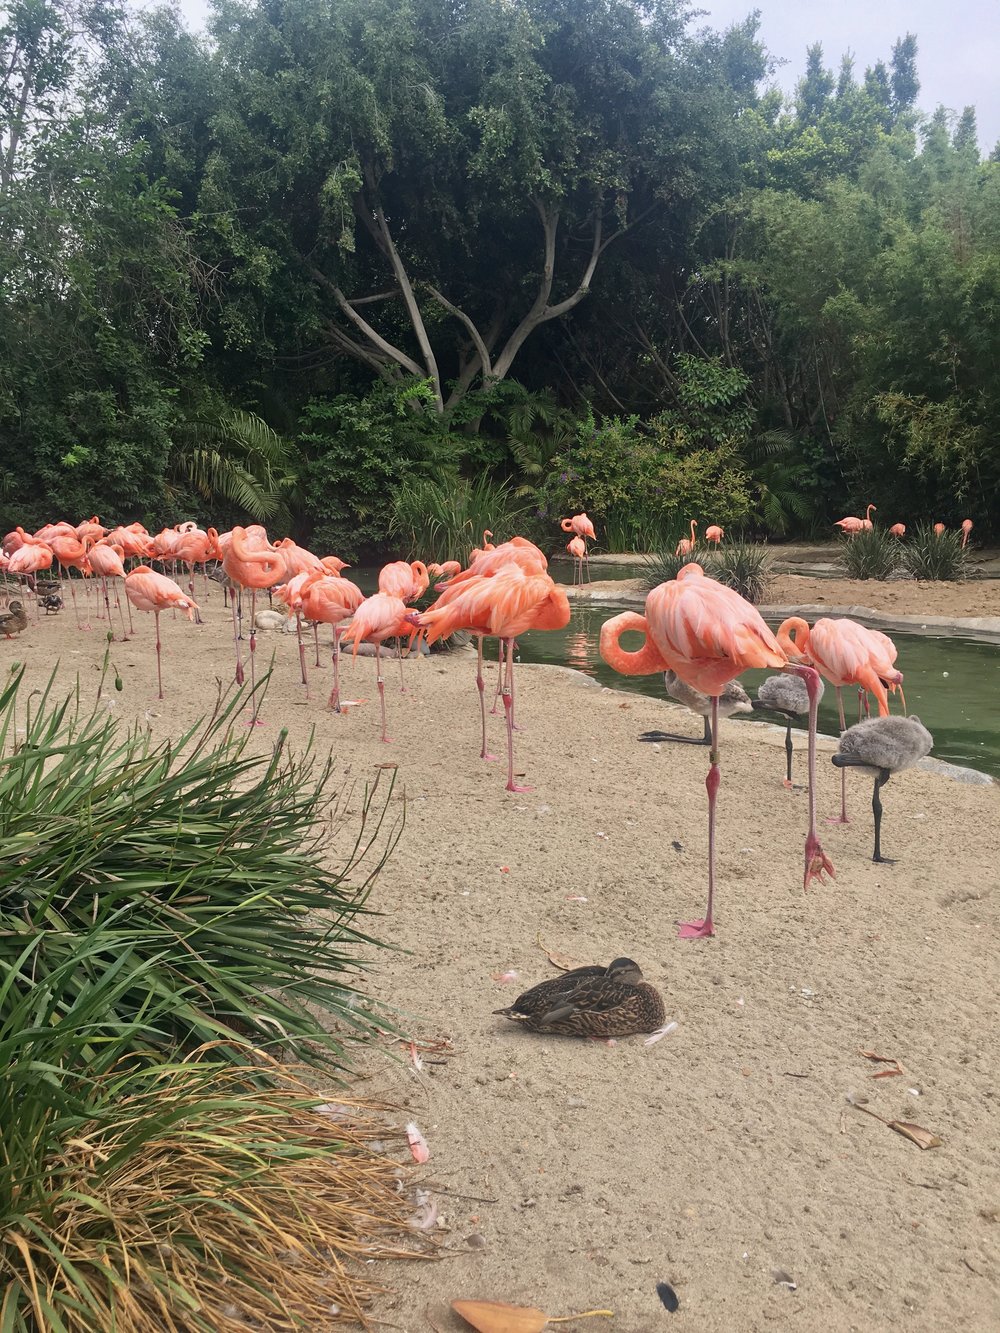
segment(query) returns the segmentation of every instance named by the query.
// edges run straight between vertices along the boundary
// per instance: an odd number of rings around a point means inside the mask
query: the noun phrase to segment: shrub
[[[766,593],[769,576],[769,557],[765,546],[738,540],[726,541],[711,558],[705,572],[755,605],[762,601]]]
[[[645,588],[649,590],[664,582],[673,580],[684,565],[691,563],[698,563],[709,573],[709,561],[704,551],[688,556],[675,555],[672,551],[665,551],[651,558],[643,568],[642,574]]]
[[[886,580],[899,566],[903,553],[900,541],[885,530],[874,526],[871,530],[862,530],[844,540],[840,558],[848,578],[860,580]]]
[[[333,1304],[359,1319],[372,1285],[349,1260],[398,1253],[409,1205],[397,1188],[395,1163],[367,1146],[379,1127],[354,1104],[321,1111],[322,1097],[307,1091],[293,1070],[260,1059],[245,1070],[214,1061],[206,1050],[179,1064],[138,1063],[133,1052],[177,997],[158,997],[144,1015],[109,1036],[104,1009],[119,1010],[127,996],[147,988],[151,964],[126,954],[105,965],[103,973],[90,979],[78,964],[104,956],[101,926],[74,940],[75,955],[11,997],[8,976],[0,988],[7,1005],[0,1029],[0,1271],[5,1329],[20,1333],[44,1328],[72,1333],[114,1328],[126,1333],[155,1333],[167,1327],[210,1333],[247,1328],[327,1328]],[[43,960],[36,938],[20,956],[25,967]]]
[[[938,534],[930,524],[920,524],[912,536],[904,545],[902,558],[905,569],[915,579],[933,581],[955,581],[967,578],[967,552],[961,545],[962,532],[947,530]]]
[[[235,1031],[262,1046],[281,1042],[299,1057],[319,1063],[343,1061],[343,1039],[327,1031],[331,1017],[355,1032],[370,1031],[373,1021],[349,981],[360,945],[373,942],[356,928],[370,884],[394,844],[399,828],[386,824],[387,802],[378,809],[377,787],[365,795],[363,829],[344,869],[332,873],[322,864],[337,806],[329,794],[331,763],[288,752],[283,732],[269,758],[248,751],[249,732],[234,724],[244,691],[221,703],[207,725],[191,729],[179,742],[153,743],[146,732],[126,729],[102,710],[86,713],[77,696],[54,702],[52,679],[42,695],[18,702],[23,668],[15,672],[0,696],[0,972],[0,1022],[15,1010],[27,992],[64,967],[76,966],[81,989],[94,983],[126,953],[143,965],[133,983],[93,1021],[94,1042],[155,1010],[160,1018],[145,1043],[171,1050],[228,1037],[229,1059],[245,1060],[245,1051],[231,1041]],[[364,862],[367,871],[353,888],[348,878]]]
[[[391,532],[405,543],[409,557],[441,562],[455,558],[466,565],[472,547],[481,546],[484,530],[491,530],[496,543],[514,536],[527,515],[527,504],[516,500],[511,485],[482,476],[473,481],[458,480],[443,482],[422,478],[412,478],[397,488],[393,502]]]

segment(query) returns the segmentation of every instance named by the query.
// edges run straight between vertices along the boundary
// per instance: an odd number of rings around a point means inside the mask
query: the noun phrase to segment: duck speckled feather
[[[559,977],[540,983],[522,994],[511,1006],[494,1012],[533,1031],[585,1037],[615,1037],[654,1031],[663,1025],[665,1014],[662,998],[652,986],[643,980],[642,972],[635,962],[626,958],[616,958],[607,968],[588,966],[575,969]]]

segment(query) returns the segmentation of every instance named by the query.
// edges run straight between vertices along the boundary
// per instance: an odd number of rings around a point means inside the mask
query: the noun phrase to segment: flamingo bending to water
[[[788,662],[787,656],[755,608],[732,590],[706,577],[700,566],[691,563],[683,567],[675,578],[659,585],[647,596],[644,617],[628,611],[605,623],[601,630],[600,649],[604,661],[623,674],[638,675],[672,669],[682,681],[712,699],[712,745],[706,786],[709,806],[708,905],[703,920],[680,924],[680,938],[704,938],[714,934],[713,910],[715,877],[715,809],[720,780],[718,740],[718,698],[727,683],[751,667],[782,667],[803,677],[810,697],[809,740],[809,828],[805,848],[804,887],[833,869],[818,840],[815,817],[815,748],[818,678],[813,668]],[[622,633],[634,628],[646,633],[646,642],[640,650],[630,653],[619,646]]]

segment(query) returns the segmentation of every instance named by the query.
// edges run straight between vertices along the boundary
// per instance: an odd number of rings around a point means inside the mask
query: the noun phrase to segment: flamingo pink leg
[[[816,738],[820,681],[818,674],[813,668],[799,665],[790,665],[786,669],[802,678],[805,682],[809,696],[809,730],[808,753],[809,784],[808,789],[809,811],[809,827],[805,847],[804,891],[807,887],[814,877],[821,882],[824,871],[835,877],[834,867],[819,843],[816,827]]]
[[[387,734],[387,728],[385,702],[385,687],[381,669],[380,644],[376,641],[375,648],[377,686],[380,698],[382,721],[382,743],[392,743]]]
[[[300,670],[302,683],[305,687],[306,691],[306,698],[309,699],[309,689],[305,656],[305,650],[302,632],[302,620],[300,611],[296,611],[296,631],[300,664]]]
[[[489,712],[489,716],[496,717],[496,706],[500,701],[500,697],[504,689],[504,642],[502,638],[500,641],[500,652],[497,656],[496,665],[496,692],[493,696],[493,705]]]
[[[480,759],[490,761],[496,760],[496,756],[488,751],[486,733],[485,684],[483,676],[483,635],[477,635],[477,676],[476,681],[479,694],[481,711],[482,742]]]
[[[259,700],[256,691],[255,673],[256,625],[255,617],[256,589],[251,590],[251,625],[249,641],[251,684],[251,689],[254,699],[252,714],[247,723],[248,726],[260,726],[264,724],[258,715]]]
[[[842,804],[840,816],[831,817],[827,819],[827,823],[845,824],[849,823],[846,807],[846,769],[841,769],[841,788]],[[841,686],[835,686],[836,692],[839,716],[839,722],[841,734],[846,730],[846,721]]]
[[[332,655],[333,669],[333,687],[329,701],[329,707],[338,713],[342,711],[340,705],[339,669],[340,663],[340,635],[342,631],[339,627],[333,626],[333,651]]]
[[[320,655],[320,651],[318,633],[318,623],[314,622],[313,628],[314,628],[315,665],[317,668],[321,666]]]
[[[709,818],[708,835],[708,900],[705,918],[700,921],[679,924],[678,937],[683,939],[706,938],[714,935],[713,907],[715,871],[715,818],[717,795],[721,781],[718,746],[718,696],[712,696],[712,710],[711,723],[712,741],[710,755],[710,767],[706,779]]]
[[[506,718],[508,741],[508,781],[505,789],[512,792],[526,792],[534,789],[529,786],[514,783],[513,738],[514,727],[513,718],[513,666],[514,639],[508,638],[506,642],[506,672],[503,680],[502,695]],[[503,648],[503,641],[501,641],[501,651]]]
[[[156,641],[158,695],[161,701],[164,697],[162,684],[161,663],[161,642],[160,635],[159,610],[154,610],[154,617]]]
[[[233,626],[234,646],[236,657],[235,683],[241,686],[244,682],[244,672],[239,643],[239,631],[237,617],[237,599],[235,595],[230,598]]]

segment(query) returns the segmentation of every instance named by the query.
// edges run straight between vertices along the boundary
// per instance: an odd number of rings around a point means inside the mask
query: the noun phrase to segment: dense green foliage
[[[368,883],[388,850],[375,810],[347,870],[370,853],[362,884],[348,886],[346,872],[332,873],[323,866],[320,847],[328,842],[330,763],[288,753],[281,737],[270,759],[251,754],[235,695],[202,729],[192,729],[176,744],[154,744],[144,732],[125,729],[100,703],[89,709],[78,699],[54,700],[50,687],[38,698],[25,699],[18,671],[0,694],[0,838],[7,850],[0,879],[0,1021],[18,1009],[27,993],[52,973],[70,977],[60,1004],[72,1005],[75,993],[122,972],[121,961],[129,957],[134,983],[108,998],[90,1027],[93,1042],[114,1041],[121,1030],[140,1025],[143,1046],[184,1050],[237,1033],[264,1047],[284,1047],[294,1059],[339,1060],[343,1039],[326,1030],[331,1013],[345,1030],[367,1031],[371,1023],[350,984],[360,947],[369,940],[357,929]]]
[[[903,554],[899,539],[880,526],[874,526],[844,538],[840,559],[848,578],[860,580],[886,580],[900,565]]]
[[[856,75],[848,58],[834,74],[814,46],[792,103],[768,86],[768,63],[752,18],[722,34],[699,28],[677,0],[288,0],[213,0],[209,41],[189,34],[168,8],[137,16],[120,0],[8,0],[0,24],[0,526],[95,512],[112,519],[249,514],[348,555],[389,542],[398,489],[489,477],[530,500],[538,532],[570,506],[586,505],[608,546],[666,546],[688,515],[773,535],[806,531],[874,500],[886,522],[973,518],[979,531],[995,530],[1000,455],[1000,160],[979,160],[974,111],[920,113],[916,38],[903,36],[887,61]]]

